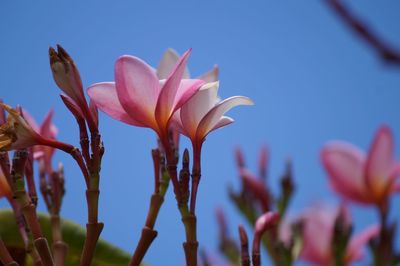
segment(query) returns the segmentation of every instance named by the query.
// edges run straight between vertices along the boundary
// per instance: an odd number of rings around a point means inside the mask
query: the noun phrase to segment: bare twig
[[[328,4],[351,30],[355,33],[373,48],[384,61],[388,63],[396,65],[400,65],[400,51],[391,47],[376,34],[372,29],[368,27],[364,21],[363,21],[353,13],[343,4],[341,0],[326,0]]]

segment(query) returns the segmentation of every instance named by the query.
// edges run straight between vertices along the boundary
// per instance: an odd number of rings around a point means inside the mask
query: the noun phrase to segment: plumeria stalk
[[[3,265],[10,266],[18,266],[18,263],[14,261],[7,249],[6,245],[5,245],[0,236],[0,261]]]
[[[86,194],[88,210],[87,235],[85,241],[80,263],[82,265],[90,265],[92,260],[97,242],[104,226],[104,224],[98,221],[98,209],[101,161],[104,153],[104,146],[98,128],[98,115],[96,106],[92,103],[88,104],[84,94],[82,82],[77,66],[69,54],[59,45],[57,45],[57,51],[50,47],[49,54],[50,64],[54,79],[59,88],[63,91],[64,95],[60,95],[63,101],[75,118],[79,127],[81,150],[80,154],[82,155],[84,160],[80,162],[80,167],[85,178],[87,187]],[[87,129],[88,127],[90,134],[90,141]]]
[[[116,119],[131,125],[150,128],[155,131],[162,145],[165,152],[168,172],[173,184],[175,194],[180,210],[184,204],[178,178],[176,156],[176,152],[170,142],[170,122],[175,112],[189,99],[197,92],[204,81],[196,79],[182,79],[191,50],[189,50],[180,58],[167,79],[160,81],[153,69],[139,58],[125,55],[117,59],[115,66],[115,82],[105,82],[92,85],[88,90],[88,94],[99,109]]]
[[[155,189],[153,194],[151,197],[150,206],[147,217],[145,226],[143,227],[141,236],[134,253],[130,265],[136,265],[141,261],[157,234],[153,227],[156,221],[160,208],[164,201],[164,197],[170,180],[167,172],[165,172],[165,151],[160,141],[158,141],[160,145],[159,145],[158,149],[153,150],[152,154],[154,166],[155,180]],[[179,61],[180,57],[175,50],[169,48],[163,55],[157,68],[156,73],[159,80],[166,80],[174,70],[175,66]],[[169,144],[175,152],[175,156],[179,157],[179,144],[180,132],[174,127],[169,127]],[[186,149],[183,156],[183,168],[190,163],[187,151]],[[201,76],[204,78],[208,78],[212,75],[218,74],[216,68]],[[189,70],[186,66],[181,78],[187,79],[190,78]],[[181,183],[181,172],[180,175],[180,190],[183,194]]]
[[[52,165],[52,161],[55,150],[53,147],[43,146],[34,146],[30,154],[39,164],[39,172],[40,190],[51,219],[52,235],[52,246],[54,254],[54,258],[56,266],[64,266],[68,248],[67,244],[63,240],[61,229],[61,223],[60,214],[63,195],[64,197],[64,177],[62,164],[60,162],[58,169],[54,170]],[[39,126],[31,115],[24,109],[22,113],[25,119],[37,133],[46,138],[55,139],[58,131],[56,127],[52,122],[54,111],[50,110],[45,117],[41,125]],[[33,171],[29,170],[30,173],[33,180]],[[34,162],[30,162],[31,167]]]
[[[233,119],[224,115],[227,111],[236,106],[241,105],[252,105],[253,103],[249,98],[241,96],[236,96],[220,101],[217,95],[217,91],[219,86],[219,81],[215,82],[207,83],[201,87],[199,91],[182,106],[179,116],[175,120],[175,124],[182,134],[186,135],[191,140],[193,153],[192,179],[191,188],[189,214],[185,217],[187,233],[187,240],[185,248],[186,252],[191,252],[193,257],[197,252],[196,213],[195,213],[197,193],[201,175],[201,156],[202,146],[207,135],[212,131],[232,123]]]
[[[239,105],[252,105],[253,103],[249,98],[242,96],[234,96],[221,101],[218,96],[219,81],[204,84],[197,93],[183,105],[180,111],[180,117],[175,120],[177,126],[182,134],[186,135],[191,140],[193,151],[192,183],[190,209],[191,214],[195,214],[195,211],[197,192],[201,174],[201,154],[202,146],[208,134],[217,129],[233,123],[233,119],[223,115],[232,108]]]
[[[12,183],[13,196],[18,204],[18,205],[21,210],[27,225],[31,233],[32,233],[33,243],[40,256],[41,261],[44,266],[54,266],[54,262],[47,240],[43,235],[42,230],[39,223],[36,211],[36,207],[26,191],[25,186],[25,167],[28,157],[28,151],[20,149],[14,153],[11,175],[12,175],[13,185]],[[35,265],[39,264],[37,261]]]

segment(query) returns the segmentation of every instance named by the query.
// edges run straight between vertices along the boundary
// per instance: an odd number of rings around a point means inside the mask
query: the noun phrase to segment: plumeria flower
[[[399,162],[394,159],[394,142],[391,130],[386,126],[382,126],[377,132],[367,155],[356,147],[349,143],[341,142],[335,142],[329,143],[323,147],[321,154],[321,160],[330,178],[330,183],[333,189],[345,198],[361,204],[375,204],[380,205],[385,203],[390,195],[398,189],[396,180],[400,173]]]
[[[166,149],[168,148],[168,133],[169,123],[173,115],[193,94],[197,92],[204,81],[196,79],[182,79],[182,78],[191,49],[181,57],[175,67],[166,80],[159,80],[154,70],[146,63],[137,57],[125,55],[117,59],[115,66],[115,82],[105,82],[95,84],[89,87],[88,92],[91,99],[97,106],[101,110],[115,119],[131,125],[150,128],[156,132]]]
[[[3,103],[0,103],[0,107],[4,109],[8,113],[7,122],[0,126],[0,151],[4,151],[13,150],[23,149],[31,147],[35,145],[43,145],[57,148],[66,152],[69,153],[75,148],[73,146],[53,140],[41,135],[33,129],[27,121],[20,113],[20,112]]]
[[[23,118],[28,122],[32,129],[44,138],[51,139],[55,140],[58,132],[57,128],[52,122],[54,111],[50,110],[45,117],[41,125],[39,126],[34,119],[26,110],[22,110]],[[53,147],[45,146],[34,146],[33,151],[34,159],[39,160],[43,160],[44,164],[48,171],[51,171],[51,161],[55,150]]]
[[[301,254],[301,258],[315,265],[322,266],[331,265],[333,259],[332,248],[333,232],[336,219],[341,211],[340,208],[333,209],[326,206],[313,206],[305,211],[301,216],[302,221],[304,222],[303,233],[303,240],[304,242]],[[345,265],[348,265],[363,258],[364,254],[363,248],[371,239],[379,234],[380,226],[376,225],[373,225],[352,237],[350,239],[346,249],[344,259]],[[344,217],[348,224],[351,223],[349,214],[344,209]]]
[[[201,87],[199,91],[183,105],[180,111],[180,118],[175,121],[182,134],[183,134],[190,138],[194,149],[200,152],[202,144],[209,133],[217,129],[233,123],[234,119],[223,115],[228,111],[235,106],[244,105],[253,105],[252,99],[242,96],[234,96],[221,101],[217,94],[219,85],[219,81],[215,82],[207,83]]]
[[[167,79],[170,74],[174,69],[175,66],[178,62],[180,57],[178,53],[174,50],[172,48],[168,48],[162,57],[156,70],[157,75],[160,80]],[[207,82],[213,82],[218,80],[219,71],[218,66],[215,65],[211,70],[196,78]],[[172,131],[173,141],[176,149],[178,149],[179,139],[180,132],[172,125],[171,129]],[[183,73],[182,78],[186,79],[190,79],[190,70],[186,67]],[[177,110],[174,115],[174,117],[180,118],[180,110]]]
[[[221,101],[217,94],[219,83],[218,81],[204,84],[197,93],[184,104],[180,110],[180,117],[175,116],[174,121],[175,125],[182,134],[187,136],[191,141],[193,149],[192,185],[191,194],[190,210],[194,213],[195,209],[198,186],[200,180],[201,164],[201,153],[202,145],[207,135],[211,132],[217,129],[228,125],[234,122],[233,119],[223,115],[232,108],[239,105],[253,105],[253,102],[249,98],[242,96],[234,96]]]

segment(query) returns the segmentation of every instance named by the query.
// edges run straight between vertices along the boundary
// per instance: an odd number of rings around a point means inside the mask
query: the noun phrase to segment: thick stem
[[[129,266],[135,266],[140,264],[153,241],[157,236],[157,231],[153,229],[160,209],[163,203],[164,199],[163,195],[157,194],[153,194],[151,198],[150,206],[146,220],[145,225],[142,230],[141,236],[134,253],[132,257]]]
[[[47,240],[43,237],[36,213],[36,207],[31,201],[25,189],[25,185],[24,176],[25,166],[27,159],[27,152],[23,150],[15,152],[13,160],[13,165],[11,174],[13,183],[12,187],[14,196],[16,200],[28,226],[32,234],[34,241],[34,245],[36,248],[44,265],[45,266],[52,266],[54,265],[48,245]]]
[[[381,203],[378,207],[379,214],[380,224],[379,243],[378,241],[375,252],[375,265],[388,265],[393,255],[392,244],[392,240],[390,236],[390,227],[388,224],[388,214],[389,206],[387,201]]]
[[[18,205],[16,201],[12,200],[9,200],[9,202],[13,211],[17,226],[21,237],[24,243],[24,247],[26,251],[28,251],[29,245],[29,239],[26,231],[26,227],[23,215],[20,210]]]
[[[46,238],[42,237],[41,237],[34,239],[34,245],[39,253],[44,266],[53,266],[55,265],[53,259],[51,255],[49,246],[47,241]]]
[[[18,265],[13,259],[10,254],[1,238],[0,239],[0,260],[2,263],[2,264],[10,266],[13,265]]]
[[[175,154],[174,150],[170,147],[168,140],[168,137],[167,139],[160,137],[161,142],[162,140],[163,147],[164,147],[167,160],[167,170],[173,185],[173,190],[177,201],[178,207],[179,209],[182,204],[182,196],[180,190],[177,172],[177,163]]]
[[[55,264],[58,266],[63,266],[65,263],[66,256],[68,251],[68,245],[64,242],[63,241],[61,227],[61,223],[59,215],[51,215],[51,220],[52,232],[53,242],[52,246],[54,255]]]
[[[146,253],[153,241],[157,236],[157,231],[152,229],[153,228],[144,227],[142,230],[141,236],[137,246],[129,264],[129,266],[139,266],[144,257]]]
[[[201,145],[193,145],[193,158],[192,179],[191,193],[190,204],[190,213],[195,214],[196,201],[197,197],[197,192],[201,176]]]
[[[157,236],[158,232],[154,228],[155,223],[164,200],[165,193],[168,187],[169,179],[165,180],[165,162],[161,160],[161,154],[159,149],[153,149],[152,152],[153,165],[154,169],[155,186],[153,195],[151,196],[150,205],[146,220],[145,225],[142,230],[141,236],[133,255],[129,264],[131,266],[135,266],[140,264],[151,245],[154,240]],[[160,179],[160,173],[162,174]]]
[[[158,215],[160,209],[164,201],[164,197],[158,194],[153,194],[151,198],[150,208],[146,219],[145,227],[147,227],[153,229]]]
[[[187,266],[197,266],[197,255],[198,245],[196,229],[197,225],[197,220],[195,215],[189,213],[189,214],[183,216],[182,219],[183,224],[184,222],[185,228],[186,238],[186,242],[183,243],[183,246],[185,253],[186,262]]]
[[[80,263],[81,266],[90,266],[92,261],[96,246],[98,240],[104,225],[103,223],[96,223],[90,224],[89,222],[86,226],[87,230],[86,237]]]
[[[53,242],[52,246],[54,254],[55,265],[58,266],[64,266],[68,251],[68,246],[65,242],[61,241],[56,241],[58,242]]]
[[[98,207],[99,189],[90,189],[86,191],[86,195],[88,208],[88,222],[86,226],[87,227],[87,231],[80,263],[81,266],[90,266],[91,264],[97,243],[98,240],[104,226],[104,223],[98,223]],[[98,188],[98,183],[97,186]]]
[[[98,133],[97,129],[93,128],[90,128],[91,132],[91,141],[92,157],[90,161],[90,165],[85,165],[81,153],[76,151],[75,155],[71,153],[79,165],[85,178],[87,187],[86,195],[88,210],[88,219],[86,237],[80,261],[80,266],[90,266],[94,255],[97,242],[104,226],[104,224],[98,222],[98,207],[99,197],[100,169],[101,159],[104,151],[101,142],[101,137]],[[89,176],[88,169],[90,173]]]

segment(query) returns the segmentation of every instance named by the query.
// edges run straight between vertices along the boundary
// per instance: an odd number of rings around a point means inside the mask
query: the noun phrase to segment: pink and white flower
[[[383,125],[377,132],[367,155],[350,143],[342,142],[331,142],[324,146],[321,153],[321,160],[330,178],[330,184],[335,191],[345,198],[361,204],[374,204],[379,205],[384,204],[390,195],[398,190],[397,179],[400,173],[400,165],[394,156],[394,142],[392,133],[389,127]]]
[[[175,67],[166,80],[159,80],[154,70],[147,63],[136,57],[125,55],[117,59],[115,66],[115,82],[105,82],[95,84],[89,87],[88,92],[91,99],[97,106],[101,110],[115,119],[131,125],[150,128],[156,132],[165,145],[168,140],[168,131],[169,123],[174,113],[199,90],[204,81],[196,79],[182,79],[185,69],[187,60],[190,54],[191,50],[189,50],[181,57]]]

